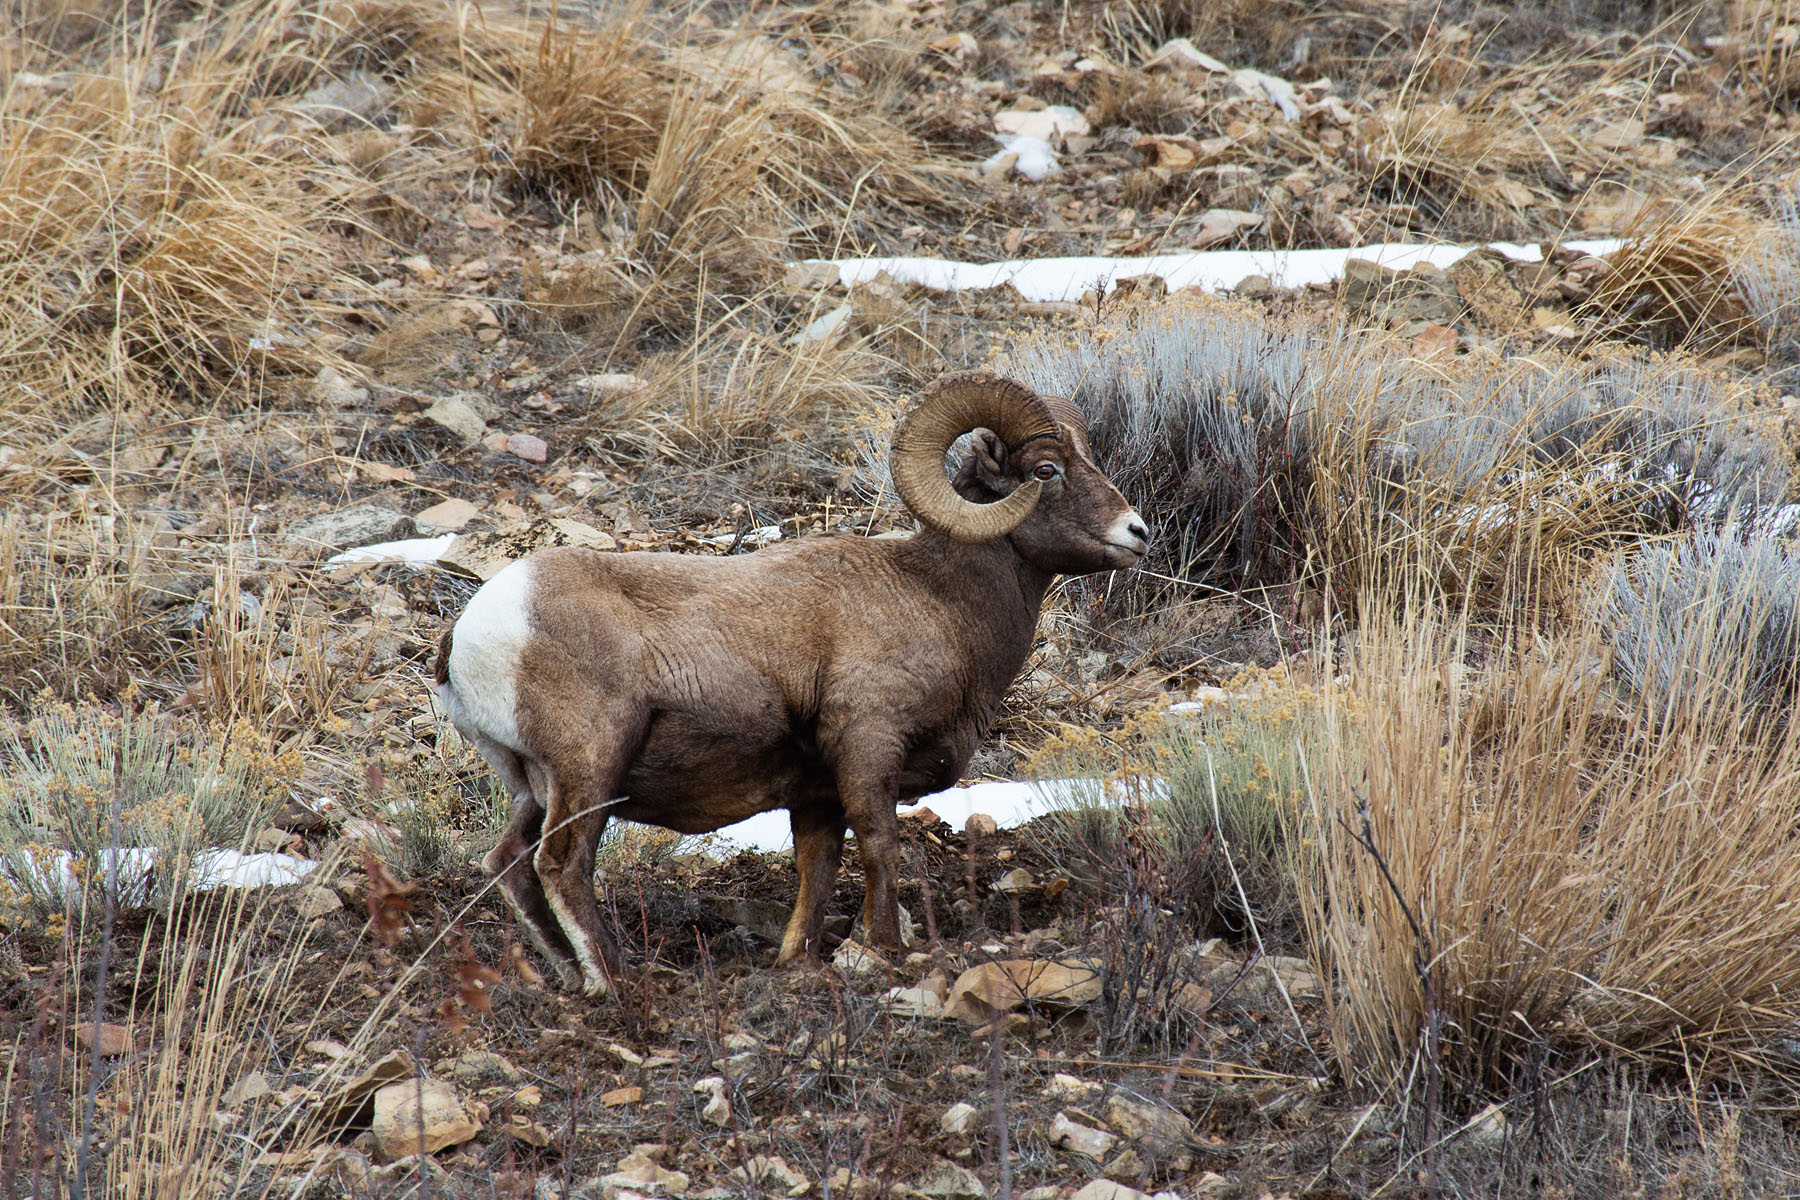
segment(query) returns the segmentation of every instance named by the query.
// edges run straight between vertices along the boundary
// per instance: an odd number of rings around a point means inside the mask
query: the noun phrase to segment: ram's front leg
[[[803,957],[806,966],[816,968],[821,964],[824,915],[839,871],[845,831],[845,815],[834,805],[803,805],[790,811],[800,885],[796,905],[785,932],[777,961],[784,964]]]
[[[838,768],[839,793],[844,813],[856,837],[865,879],[864,928],[870,944],[887,949],[902,948],[897,883],[899,849],[898,826],[896,813],[901,757],[899,747],[875,739],[841,761]]]

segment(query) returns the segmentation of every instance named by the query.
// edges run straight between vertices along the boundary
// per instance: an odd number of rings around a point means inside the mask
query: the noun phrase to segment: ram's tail
[[[441,687],[449,682],[449,661],[454,631],[454,626],[445,630],[440,641],[434,667],[434,677],[436,684]]]

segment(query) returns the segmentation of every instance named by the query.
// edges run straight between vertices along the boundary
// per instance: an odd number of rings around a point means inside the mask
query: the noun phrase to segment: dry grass
[[[0,359],[10,363],[9,412],[28,421],[53,411],[199,400],[224,393],[253,398],[264,376],[310,366],[326,357],[315,343],[322,321],[337,308],[316,290],[335,283],[331,224],[352,218],[344,207],[352,182],[243,109],[259,58],[270,51],[292,4],[222,9],[175,46],[140,38],[128,27],[97,37],[79,69],[41,43],[24,43],[15,73],[0,102],[0,291],[13,318],[0,336]],[[159,6],[146,16],[154,23],[168,15]]]
[[[1661,349],[1679,346],[1711,351],[1749,338],[1756,330],[1734,269],[1755,241],[1756,226],[1748,217],[1733,209],[1727,197],[1713,196],[1700,206],[1654,206],[1641,213],[1627,233],[1624,246],[1608,258],[1608,269],[1597,280],[1591,304],[1597,318],[1618,331],[1643,338]]]
[[[1331,743],[1354,753],[1330,753],[1317,767],[1314,807],[1304,832],[1324,845],[1323,876],[1305,917],[1318,954],[1338,981],[1332,1017],[1343,1062],[1358,1078],[1386,1088],[1435,1061],[1456,1087],[1519,1087],[1549,1058],[1556,1070],[1608,1053],[1711,1072],[1750,1067],[1791,1078],[1795,1066],[1780,1042],[1797,1018],[1793,945],[1800,917],[1786,900],[1800,885],[1800,868],[1791,852],[1800,752],[1792,727],[1748,724],[1747,689],[1726,687],[1672,719],[1615,692],[1606,673],[1603,629],[1590,620],[1558,634],[1511,638],[1470,668],[1473,630],[1416,608],[1409,620],[1365,625]],[[1720,679],[1744,682],[1741,666],[1715,663]]]
[[[604,245],[561,260],[546,272],[532,298],[624,348],[643,330],[691,336],[760,292],[777,275],[784,255],[840,249],[856,223],[897,202],[941,199],[922,146],[884,114],[882,104],[816,83],[787,53],[752,35],[705,48],[678,43],[658,56],[649,48],[664,39],[644,8],[630,8],[610,16],[597,31],[546,28],[535,57],[520,64],[512,168],[527,186],[552,188],[562,204],[591,206]]]

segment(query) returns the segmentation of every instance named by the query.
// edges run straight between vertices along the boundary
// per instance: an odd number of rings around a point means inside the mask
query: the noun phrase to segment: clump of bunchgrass
[[[169,908],[186,895],[197,856],[211,849],[242,849],[263,826],[300,774],[301,762],[294,752],[278,753],[249,725],[198,731],[153,708],[116,714],[102,709],[50,702],[29,721],[0,729],[0,878],[16,901],[42,917],[71,911],[82,912],[111,893],[113,902]]]
[[[0,333],[0,357],[9,363],[8,413],[30,419],[77,410],[213,394],[222,387],[253,396],[266,376],[316,368],[331,357],[314,335],[337,307],[325,294],[355,292],[361,285],[334,273],[333,224],[355,220],[344,201],[354,185],[297,140],[270,138],[263,125],[243,119],[245,91],[292,5],[241,5],[197,18],[177,67],[172,48],[139,36],[137,20],[105,28],[88,49],[96,64],[71,78],[66,90],[18,82],[26,71],[50,76],[60,69],[59,51],[34,41],[20,47],[12,83],[0,93],[0,286],[11,318]],[[157,4],[139,20],[152,29],[170,6]]]
[[[1782,1042],[1800,1016],[1800,971],[1791,952],[1800,919],[1787,900],[1800,885],[1791,832],[1800,816],[1800,743],[1791,724],[1750,720],[1761,699],[1730,674],[1694,704],[1674,709],[1617,693],[1605,657],[1606,621],[1585,619],[1559,632],[1524,634],[1495,643],[1466,622],[1415,599],[1398,620],[1365,622],[1348,672],[1347,705],[1319,760],[1307,816],[1320,851],[1320,886],[1301,893],[1313,956],[1327,968],[1333,1035],[1349,1078],[1379,1088],[1397,1086],[1410,1072],[1426,1098],[1512,1088],[1614,1056],[1682,1069],[1699,1045],[1718,1062],[1748,1065],[1792,1081],[1796,1069]]]
[[[639,368],[645,387],[602,397],[587,419],[590,443],[601,452],[651,463],[650,474],[696,475],[729,471],[733,488],[758,493],[802,493],[817,489],[819,477],[843,474],[854,457],[856,432],[896,406],[879,378],[885,360],[854,341],[808,342],[793,346],[772,337],[732,334],[721,326],[681,351],[651,357]]]
[[[1691,347],[1710,349],[1742,341],[1756,328],[1733,268],[1756,233],[1754,224],[1728,204],[1715,199],[1699,206],[1647,206],[1628,231],[1623,246],[1607,257],[1607,270],[1598,276],[1587,309],[1607,327],[1642,338],[1658,348]]]

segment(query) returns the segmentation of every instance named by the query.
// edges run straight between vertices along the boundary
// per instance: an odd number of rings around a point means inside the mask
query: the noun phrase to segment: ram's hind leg
[[[595,852],[612,802],[620,796],[623,778],[643,735],[642,722],[601,720],[598,726],[610,734],[607,744],[596,745],[578,759],[568,756],[547,770],[545,829],[534,864],[546,891],[546,897],[580,964],[584,990],[591,998],[609,994],[620,977],[621,962],[617,947],[601,922],[594,885]]]
[[[807,966],[816,967],[821,962],[824,914],[839,871],[845,835],[845,822],[842,810],[833,805],[826,808],[796,808],[790,812],[800,882],[796,905],[785,931],[777,962],[787,963],[803,956]]]
[[[487,739],[478,737],[474,742],[513,797],[511,817],[495,848],[483,859],[483,869],[496,883],[528,940],[550,964],[571,991],[581,986],[582,978],[575,952],[551,909],[531,859],[540,837],[545,815],[523,762],[514,752]]]

